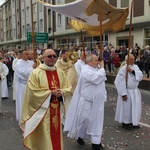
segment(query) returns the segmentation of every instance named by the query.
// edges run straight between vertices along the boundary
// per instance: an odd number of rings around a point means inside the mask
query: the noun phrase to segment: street
[[[128,130],[123,129],[120,123],[114,121],[115,110],[116,106],[117,93],[115,88],[114,85],[110,84],[106,84],[108,96],[107,101],[105,104],[105,117],[103,132],[102,144],[106,150],[150,150],[150,92],[145,90],[141,90],[142,98],[142,116],[140,122],[141,127],[140,129]],[[23,150],[25,149],[22,144],[22,134],[20,129],[18,123],[15,118],[15,101],[12,100],[12,88],[13,87],[9,88],[9,99],[3,99],[3,114],[4,115],[0,114],[0,150]],[[85,146],[81,146],[77,144],[76,140],[71,139],[66,137],[68,136],[64,132],[64,150],[91,150],[91,145],[90,141],[86,140],[85,139],[86,144]]]

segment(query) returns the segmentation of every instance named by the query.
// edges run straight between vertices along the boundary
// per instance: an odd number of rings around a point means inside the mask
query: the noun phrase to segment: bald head
[[[46,49],[44,52],[43,57],[44,62],[47,66],[52,67],[54,66],[57,60],[57,56],[54,50],[50,49]]]
[[[130,65],[133,65],[135,60],[135,58],[133,54],[129,54],[129,58],[127,54],[125,58],[126,62],[127,63]],[[128,61],[128,59],[129,59],[129,60]]]
[[[55,54],[56,55],[55,51],[52,49],[46,49],[44,52],[43,56],[48,56],[50,54]]]

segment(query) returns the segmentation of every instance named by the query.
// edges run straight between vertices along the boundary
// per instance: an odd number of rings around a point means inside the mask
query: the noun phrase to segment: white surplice
[[[91,140],[92,143],[97,144],[101,143],[101,138],[103,125],[104,115],[104,102],[106,101],[107,95],[105,87],[105,83],[106,77],[104,68],[98,69],[88,66],[90,65],[86,65],[82,67],[82,70],[79,78],[78,83],[73,95],[68,111],[64,128],[64,131],[68,131],[68,137],[75,138],[73,139],[78,139],[78,137],[90,139],[94,136],[97,137],[94,142]]]
[[[15,88],[16,94],[15,92],[16,98],[16,117],[17,121],[20,121],[20,118],[22,109],[22,105],[24,97],[25,90],[27,81],[29,76],[33,69],[33,67],[32,67],[34,62],[29,60],[27,61],[23,61],[25,60],[20,59],[17,63],[14,69],[15,70],[14,74],[15,78]]]
[[[3,63],[3,67],[4,69],[3,73],[4,77],[2,81],[1,82],[1,97],[3,98],[6,97],[4,98],[8,97],[8,91],[7,80],[6,76],[7,76],[9,71],[7,66]]]
[[[114,82],[118,93],[117,105],[116,109],[115,120],[119,122],[120,123],[124,123],[128,124],[131,123],[134,125],[138,125],[139,120],[140,120],[142,108],[141,101],[141,94],[138,88],[139,82],[140,81],[142,80],[143,76],[142,72],[141,71],[137,65],[129,66],[135,71],[135,75],[132,73],[128,72],[128,76],[127,89],[126,86],[126,66],[128,65],[124,65],[119,71]],[[127,95],[127,100],[125,101],[123,101],[122,97],[123,95]]]
[[[15,73],[14,73],[13,86],[13,100],[16,100],[16,88],[15,85],[16,87],[15,82],[16,84],[15,77]],[[20,59],[16,58],[13,60],[12,67],[15,72],[15,67],[17,63],[19,60]]]
[[[84,65],[85,67],[85,62],[80,59],[78,59],[76,63],[74,65],[77,72],[78,78],[79,78],[81,71],[81,69]]]

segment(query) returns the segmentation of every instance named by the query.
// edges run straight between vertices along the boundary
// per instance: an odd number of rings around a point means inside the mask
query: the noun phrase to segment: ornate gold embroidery
[[[52,115],[53,116],[52,121],[53,124],[56,130],[57,130],[58,126],[58,117],[57,110],[59,106],[59,103],[56,97],[54,96],[51,98],[53,99],[51,103],[51,107],[52,107],[54,111],[55,109],[55,113],[53,110],[53,112],[51,111],[52,114],[54,114],[54,116]],[[56,76],[52,75],[52,82],[51,80],[52,89],[57,89],[58,87],[58,83],[55,79],[55,77]]]
[[[55,79],[55,77],[56,76],[52,75],[52,82],[51,80],[52,89],[57,89],[58,87],[58,83]]]

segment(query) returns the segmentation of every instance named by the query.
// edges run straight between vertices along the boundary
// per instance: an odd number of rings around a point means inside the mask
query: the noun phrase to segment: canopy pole
[[[99,16],[100,26],[99,33],[100,31],[100,57],[99,58],[101,62],[102,60],[103,51],[102,48],[102,35],[103,37],[102,28],[102,20],[103,22],[102,17],[102,0],[98,1],[101,3],[99,3],[100,9],[99,14],[100,12]]]
[[[132,30],[132,20],[133,12],[134,0],[132,0],[131,4],[130,15],[130,24],[129,37],[128,49],[128,53],[127,66],[128,68],[129,62],[129,57],[131,46],[131,42],[132,38],[131,34]],[[126,86],[127,88],[128,76],[128,72],[126,69]]]
[[[84,58],[86,58],[85,50],[84,39],[83,35],[83,31],[81,29],[81,36],[82,46],[83,48]]]
[[[35,44],[35,40],[34,36],[35,38],[34,27],[33,14],[33,9],[32,0],[30,0],[31,10],[31,22],[32,30],[31,34],[32,40],[32,48],[34,57],[34,61],[36,64],[36,55]]]

